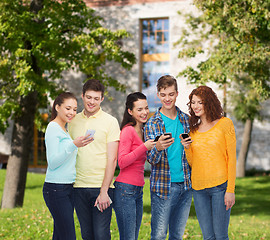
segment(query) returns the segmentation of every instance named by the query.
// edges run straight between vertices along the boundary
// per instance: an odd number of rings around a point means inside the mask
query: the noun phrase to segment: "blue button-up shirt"
[[[160,197],[164,199],[168,199],[170,192],[171,180],[169,164],[167,154],[167,149],[159,151],[155,147],[148,151],[147,160],[151,165],[150,186],[150,190],[156,193]],[[159,136],[165,133],[165,125],[160,113],[160,107],[156,112],[148,121],[145,126],[144,133],[145,142],[150,139],[155,139],[156,136]],[[187,161],[184,149],[183,150],[182,156],[182,163],[184,174],[184,186],[186,190],[191,189],[191,170]],[[189,131],[188,115],[184,113],[177,107],[176,108],[178,117],[183,126],[185,132],[188,133]]]

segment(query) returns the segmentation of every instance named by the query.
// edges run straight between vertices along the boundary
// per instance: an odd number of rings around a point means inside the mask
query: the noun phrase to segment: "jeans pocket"
[[[45,196],[49,196],[49,190],[43,188],[43,195]]]
[[[115,194],[116,198],[118,196],[121,200],[121,201],[127,198],[133,198],[136,194],[136,187],[132,185],[129,184],[117,183],[115,185]]]
[[[122,189],[122,194],[121,192],[122,196],[134,196],[136,192],[135,190],[129,189]]]
[[[219,185],[215,187],[217,190],[222,191],[227,189],[227,181],[225,182],[224,183]]]
[[[49,207],[50,203],[50,191],[45,187],[43,187],[43,197],[45,202],[48,207]]]
[[[44,197],[46,194],[48,197],[50,190],[51,190],[49,186],[45,183],[43,186],[43,189],[42,189]]]

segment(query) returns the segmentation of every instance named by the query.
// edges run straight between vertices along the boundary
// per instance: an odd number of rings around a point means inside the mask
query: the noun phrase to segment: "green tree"
[[[270,70],[270,2],[262,0],[230,0],[226,1],[216,0],[195,0],[194,3],[201,13],[199,16],[185,15],[188,28],[184,28],[181,39],[174,45],[182,47],[179,53],[179,58],[197,58],[203,55],[205,59],[201,61],[194,67],[188,67],[178,74],[187,77],[190,83],[198,84],[204,84],[209,81],[213,81],[220,86],[226,86],[232,107],[232,113],[237,119],[242,121],[245,125],[241,148],[238,158],[237,176],[243,177],[245,174],[245,168],[248,150],[251,139],[252,126],[254,119],[261,119],[261,103],[269,98],[270,92],[269,80]]]
[[[112,86],[119,90],[123,90],[124,86],[107,74],[105,65],[109,62],[117,62],[121,67],[129,69],[135,62],[135,55],[121,49],[119,42],[130,35],[123,30],[113,32],[102,27],[102,20],[92,9],[88,8],[82,0],[34,0],[30,1],[18,0],[0,0],[0,45],[1,49],[0,62],[0,85],[1,93],[0,100],[2,104],[0,108],[0,129],[3,133],[8,125],[8,119],[14,119],[14,127],[12,141],[12,153],[8,162],[6,177],[2,201],[2,208],[11,208],[23,205],[27,169],[31,151],[34,122],[41,120],[38,109],[48,106],[48,97],[55,97],[63,87],[56,83],[55,79],[61,79],[62,71],[74,69],[81,71],[90,77],[99,79],[107,86]]]

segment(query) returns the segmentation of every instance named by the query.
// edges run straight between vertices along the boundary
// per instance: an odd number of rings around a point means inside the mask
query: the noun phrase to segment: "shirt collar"
[[[156,112],[154,117],[157,119],[161,120],[162,122],[162,117],[160,112],[161,108],[162,107],[159,107]],[[182,114],[181,110],[176,106],[175,106],[177,111],[177,115],[179,118],[180,114]]]
[[[99,110],[98,111],[98,112],[91,116],[89,118],[96,118],[101,115],[102,111],[103,113],[101,106]],[[81,113],[82,113],[82,117],[84,118],[88,118],[87,115],[86,117],[84,110],[86,109],[83,109]]]

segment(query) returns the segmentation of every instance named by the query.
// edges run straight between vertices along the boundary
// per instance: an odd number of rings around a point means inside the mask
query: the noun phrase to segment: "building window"
[[[34,126],[33,145],[31,157],[29,161],[29,167],[34,168],[46,168],[47,166],[46,152],[45,143],[45,133],[41,131],[38,130],[35,124],[34,125]],[[42,114],[43,120],[48,121],[48,116],[47,112]]]
[[[141,20],[141,56],[141,87],[142,91],[147,97],[150,111],[153,112],[160,106],[160,102],[156,94],[156,82],[162,75],[169,74],[169,19],[165,18],[160,19],[145,19]]]

